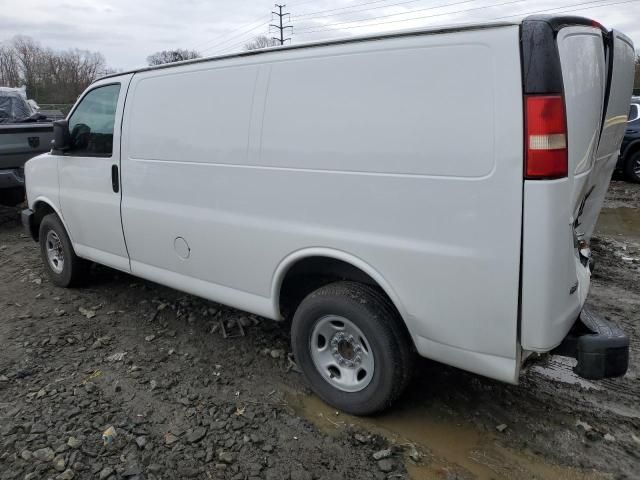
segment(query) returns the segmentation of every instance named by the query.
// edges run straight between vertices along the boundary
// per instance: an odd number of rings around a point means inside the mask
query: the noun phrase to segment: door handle
[[[115,193],[119,193],[119,181],[118,166],[116,165],[112,165],[111,170],[111,174],[112,188]]]

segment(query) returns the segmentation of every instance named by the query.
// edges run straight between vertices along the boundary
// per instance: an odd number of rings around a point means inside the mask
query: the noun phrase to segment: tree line
[[[152,54],[147,57],[147,64],[150,66],[155,66],[163,64],[202,58],[201,53],[195,50],[179,49],[174,49],[170,50],[163,50]],[[276,39],[263,36],[257,36],[252,40],[244,44],[243,48],[247,51],[261,49],[279,45],[281,43]]]
[[[88,85],[98,78],[115,71],[107,66],[105,59],[102,53],[79,49],[59,51],[41,45],[31,37],[17,36],[5,42],[0,42],[0,86],[13,87],[26,87],[27,96],[42,104],[72,104]],[[176,62],[201,57],[200,53],[192,50],[175,49],[157,52],[147,57],[147,64],[154,65]],[[258,37],[253,41],[244,46],[246,50],[256,49],[274,45],[273,41],[264,37]]]
[[[36,102],[44,104],[66,104],[73,103],[86,87],[97,78],[113,71],[107,67],[104,57],[101,53],[78,49],[71,49],[63,51],[57,51],[42,46],[32,38],[24,36],[17,36],[6,42],[0,43],[0,86],[17,87],[25,86],[28,98],[33,98]]]

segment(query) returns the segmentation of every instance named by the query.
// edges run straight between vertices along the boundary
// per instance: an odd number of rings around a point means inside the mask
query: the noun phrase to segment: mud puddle
[[[640,214],[637,209],[621,207],[619,208],[603,208],[598,219],[596,230],[599,234],[614,237],[623,237],[634,240],[640,241]]]
[[[393,444],[404,449],[406,467],[412,480],[463,479],[492,480],[522,478],[541,480],[597,480],[612,478],[606,474],[548,464],[543,459],[524,451],[516,451],[500,444],[498,436],[481,431],[471,425],[456,421],[444,409],[420,402],[394,407],[391,412],[374,418],[359,418],[337,412],[314,395],[289,392],[289,402],[298,415],[305,417],[324,433],[336,433],[349,427],[368,431],[385,437]],[[417,462],[409,458],[412,451],[417,451],[421,459]]]

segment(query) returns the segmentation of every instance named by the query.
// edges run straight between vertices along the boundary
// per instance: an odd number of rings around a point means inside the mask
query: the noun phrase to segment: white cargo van
[[[506,382],[517,383],[523,362],[533,352],[556,352],[577,357],[576,373],[593,379],[625,374],[630,340],[614,326],[582,310],[591,283],[589,243],[617,157],[625,128],[633,82],[634,48],[629,38],[588,19],[573,17],[530,17],[522,21],[414,31],[264,50],[147,68],[106,77],[89,86],[65,121],[57,122],[53,150],[26,163],[29,209],[22,214],[25,227],[41,245],[43,259],[52,282],[62,287],[80,283],[89,260],[272,319],[292,316],[292,346],[296,361],[314,390],[331,405],[356,414],[369,414],[387,407],[406,386],[415,354]]]

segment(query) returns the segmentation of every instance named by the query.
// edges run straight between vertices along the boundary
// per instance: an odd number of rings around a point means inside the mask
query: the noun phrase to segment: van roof
[[[181,66],[232,58],[266,54],[274,52],[286,51],[324,46],[347,44],[373,40],[422,35],[451,33],[461,31],[496,28],[521,24],[523,19],[515,21],[496,21],[490,22],[461,24],[428,28],[400,30],[386,33],[372,34],[312,42],[306,42],[294,45],[278,46],[207,57],[170,63],[154,66],[143,67],[127,71],[114,73],[101,77],[96,81],[128,74],[132,74]]]
[[[575,25],[586,25],[599,28],[606,32],[603,26],[589,18],[570,15],[534,14],[530,15],[514,16],[514,20],[489,21],[440,26],[428,28],[398,30],[390,32],[357,36],[283,46],[278,46],[208,57],[169,63],[155,66],[150,66],[112,74],[101,77],[95,81],[118,76],[194,64],[232,58],[267,54],[276,51],[285,51],[325,46],[346,44],[374,40],[423,35],[442,34],[464,31],[496,28],[509,26],[520,25],[525,21],[543,21],[547,23],[556,31],[564,26]]]

